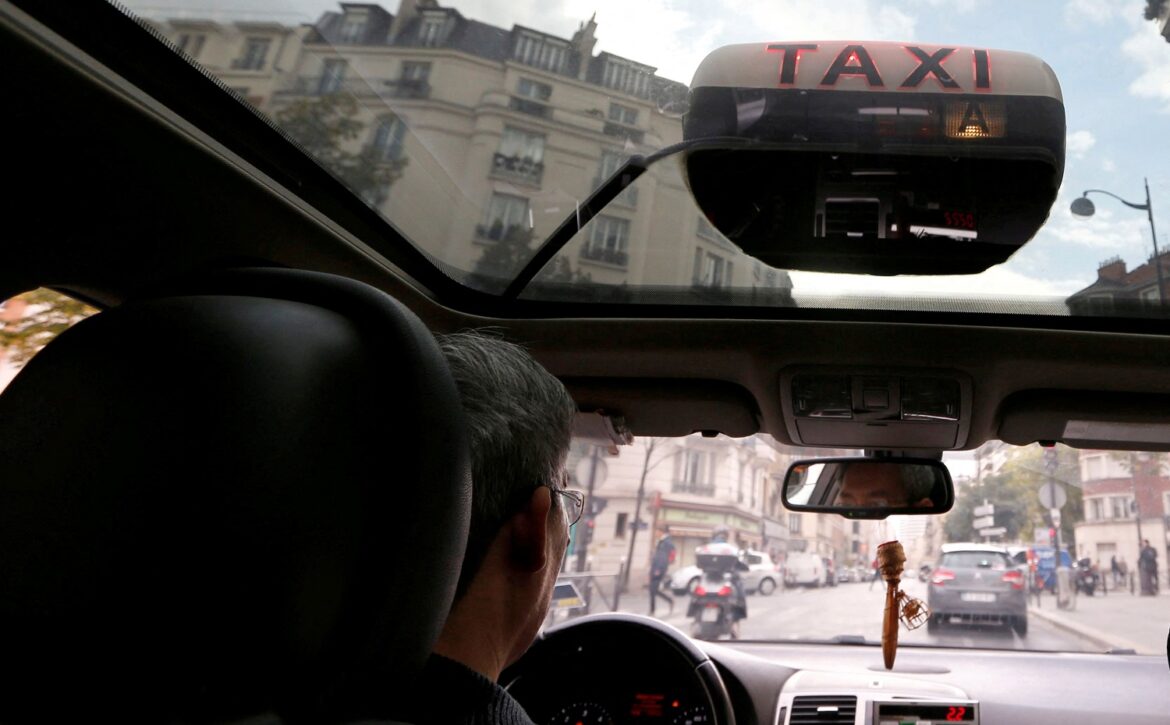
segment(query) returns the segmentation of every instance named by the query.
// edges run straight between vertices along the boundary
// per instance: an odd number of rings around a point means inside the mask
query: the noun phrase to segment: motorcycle
[[[745,591],[739,573],[749,569],[734,546],[724,543],[714,543],[699,547],[696,551],[697,564],[703,573],[701,582],[692,590],[687,615],[692,621],[692,634],[696,639],[713,640],[725,636],[736,640],[739,635],[739,622],[747,616]]]
[[[1083,593],[1088,596],[1092,596],[1101,583],[1101,579],[1100,575],[1091,564],[1090,559],[1084,558],[1077,561],[1075,566],[1075,570],[1073,574],[1074,584],[1078,593]]]

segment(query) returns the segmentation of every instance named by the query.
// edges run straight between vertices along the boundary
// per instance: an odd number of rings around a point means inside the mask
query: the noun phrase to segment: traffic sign
[[[979,535],[987,537],[1003,536],[1007,531],[1005,527],[995,527],[993,528],[987,528],[979,530]]]
[[[973,519],[972,524],[973,528],[978,530],[993,527],[995,523],[994,520],[994,516],[989,516],[991,515]]]
[[[1067,496],[1063,488],[1057,484],[1052,482],[1047,482],[1040,489],[1039,495],[1041,504],[1046,508],[1051,509],[1058,509],[1064,506],[1067,500]]]
[[[974,507],[973,511],[973,515],[977,517],[992,516],[994,513],[994,504],[986,503],[982,505]]]
[[[574,470],[575,478],[578,486],[589,486],[591,473],[593,476],[592,486],[596,487],[600,487],[606,479],[607,473],[607,465],[605,461],[599,457],[594,457],[590,456],[581,458],[578,462]]]
[[[1061,512],[1059,508],[1051,508],[1049,512],[1053,526],[1058,527],[1061,525]]]

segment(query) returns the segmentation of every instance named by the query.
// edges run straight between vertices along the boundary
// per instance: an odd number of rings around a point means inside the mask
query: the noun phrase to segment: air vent
[[[788,722],[792,725],[853,725],[856,717],[857,701],[856,697],[833,696],[801,696],[793,699],[791,716]]]

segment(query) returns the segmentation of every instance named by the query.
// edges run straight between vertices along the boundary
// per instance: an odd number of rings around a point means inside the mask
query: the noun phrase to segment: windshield
[[[703,547],[723,538],[740,552],[747,616],[739,623],[741,639],[880,643],[886,584],[875,576],[876,547],[885,541],[900,540],[906,555],[900,589],[928,604],[940,624],[901,632],[899,641],[908,646],[948,646],[1026,650],[1163,652],[1166,595],[1142,595],[1156,575],[1163,593],[1170,554],[1170,454],[1015,446],[994,440],[972,451],[943,454],[956,486],[956,503],[948,514],[852,521],[835,514],[797,513],[785,510],[780,497],[788,465],[799,459],[862,455],[861,451],[799,448],[780,444],[766,434],[740,439],[696,435],[684,438],[637,438],[632,445],[613,448],[585,440],[575,440],[569,462],[571,486],[588,494],[584,517],[574,528],[561,582],[574,584],[581,599],[555,599],[549,623],[580,615],[587,597],[591,611],[619,610],[655,616],[689,633],[694,626],[696,589],[705,585]],[[1063,504],[1054,512],[1041,501],[1043,486],[1058,486]],[[1063,568],[1054,566],[1054,544],[1061,546]]]
[[[204,3],[193,0],[132,0],[127,4],[171,46],[284,131],[449,275],[480,290],[501,294],[560,224],[575,232],[522,291],[528,299],[850,309],[916,310],[1059,316],[1162,316],[1170,273],[1167,245],[1170,155],[1160,132],[1170,111],[1169,52],[1163,3],[1014,3],[1008,20],[998,3],[857,2],[844,9],[811,3],[521,2],[405,0],[370,4],[301,0]],[[1060,83],[1067,119],[1063,184],[1039,233],[1004,262],[975,275],[873,276],[785,270],[749,257],[711,224],[692,198],[677,155],[667,155],[601,209],[582,210],[590,195],[634,156],[649,156],[680,142],[694,70],[711,50],[734,43],[832,40],[909,41],[1024,51],[1048,62]],[[1093,216],[1073,216],[1069,206],[1089,189]]]

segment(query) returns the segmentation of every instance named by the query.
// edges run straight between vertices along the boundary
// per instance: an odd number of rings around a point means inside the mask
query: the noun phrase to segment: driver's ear
[[[522,571],[530,573],[540,571],[547,565],[548,555],[547,538],[550,533],[549,527],[551,504],[551,491],[544,485],[534,491],[525,506],[513,516],[509,523],[510,535],[509,539],[510,547],[509,555],[512,563]]]

